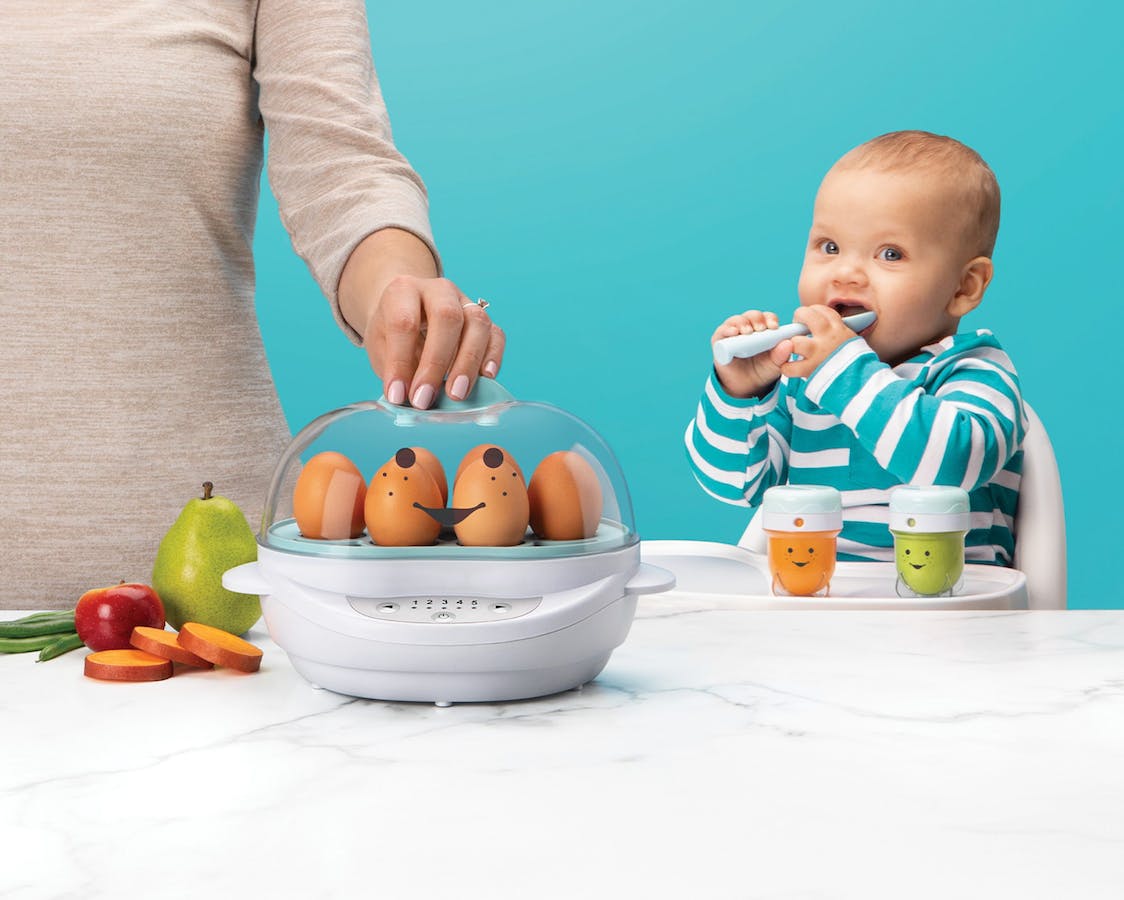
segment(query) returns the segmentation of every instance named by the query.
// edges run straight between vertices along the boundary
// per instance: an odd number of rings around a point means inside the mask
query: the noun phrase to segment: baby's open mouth
[[[839,299],[829,301],[828,306],[842,317],[846,317],[863,313],[869,311],[869,307],[859,302]]]

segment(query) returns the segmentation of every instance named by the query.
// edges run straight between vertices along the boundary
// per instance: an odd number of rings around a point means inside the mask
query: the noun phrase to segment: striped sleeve
[[[687,425],[685,440],[689,464],[696,479],[704,490],[715,498],[734,505],[747,506],[757,505],[765,489],[784,480],[787,476],[791,423],[786,396],[787,379],[782,379],[765,398],[736,398],[726,393],[713,372],[707,381],[694,418]]]
[[[993,481],[1020,447],[1025,431],[1025,416],[1017,376],[1009,359],[987,331],[963,338],[949,338],[932,348],[939,351],[915,379],[903,378],[877,357],[862,338],[852,339],[837,349],[807,380],[805,396],[841,420],[886,471],[904,483],[919,485],[956,485],[970,491]]]

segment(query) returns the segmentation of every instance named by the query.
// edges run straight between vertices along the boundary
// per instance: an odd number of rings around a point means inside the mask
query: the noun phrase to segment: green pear
[[[221,577],[226,570],[257,559],[256,541],[244,515],[237,505],[227,498],[212,494],[212,482],[204,482],[203,496],[189,501],[160,543],[154,563],[152,585],[164,604],[167,622],[178,631],[185,622],[197,622],[238,634],[246,632],[262,615],[259,596],[232,592],[222,586]]]

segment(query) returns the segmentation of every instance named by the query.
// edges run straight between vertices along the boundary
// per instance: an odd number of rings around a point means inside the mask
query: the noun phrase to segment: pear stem
[[[202,486],[203,490],[203,500],[208,500],[212,498],[213,483],[209,481],[205,481]]]

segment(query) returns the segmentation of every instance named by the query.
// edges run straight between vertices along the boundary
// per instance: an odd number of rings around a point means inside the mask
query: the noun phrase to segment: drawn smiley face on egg
[[[482,450],[475,448],[467,454],[458,471],[453,488],[451,510],[456,519],[453,525],[459,543],[468,546],[513,546],[523,542],[529,520],[529,503],[527,490],[520,467],[506,451],[499,447],[489,445]]]
[[[426,511],[430,508],[441,508],[444,503],[438,483],[428,469],[423,465],[414,449],[406,447],[401,449],[376,472],[368,486],[364,509],[364,515],[368,533],[375,544],[387,546],[419,546],[433,544],[440,532],[441,524]]]

